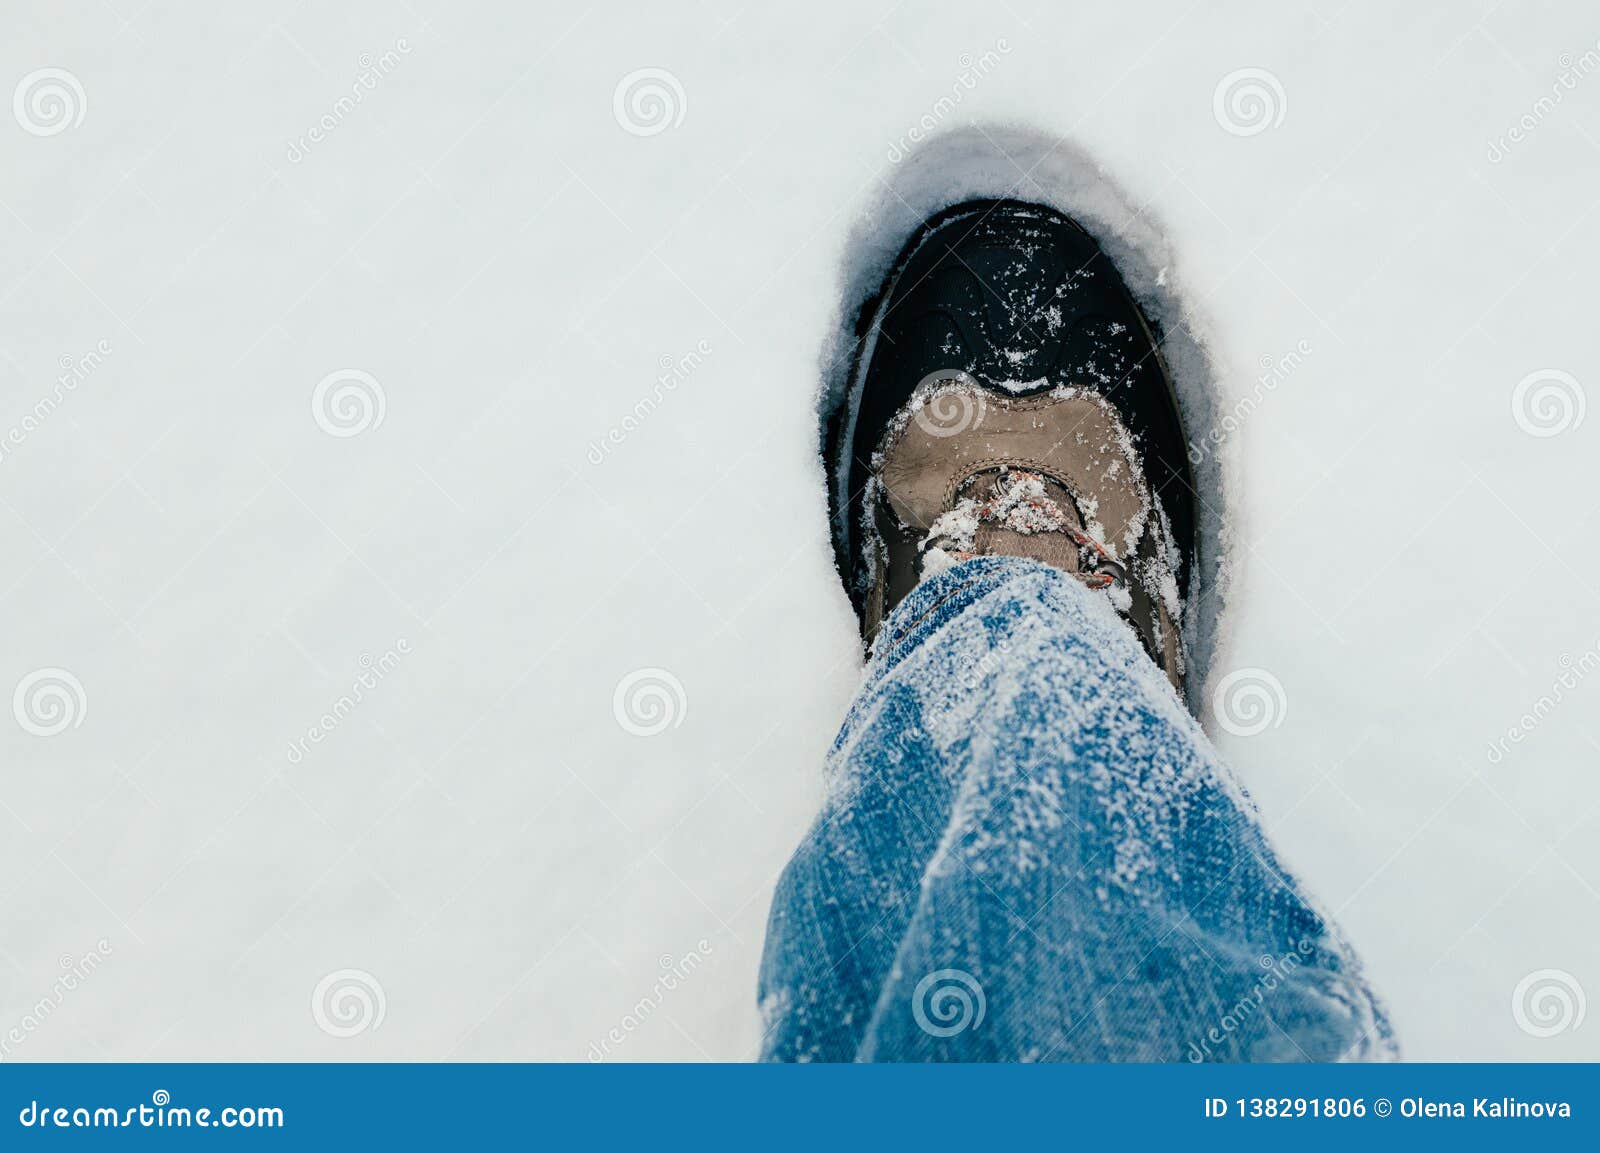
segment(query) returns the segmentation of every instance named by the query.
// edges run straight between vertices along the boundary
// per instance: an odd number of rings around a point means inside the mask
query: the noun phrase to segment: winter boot
[[[894,605],[930,572],[975,555],[1025,555],[1060,568],[1109,595],[1182,694],[1182,581],[1195,562],[1192,491],[1177,405],[1156,337],[1109,260],[1086,232],[1052,209],[1009,201],[984,201],[952,208],[922,226],[893,267],[880,294],[863,309],[857,362],[828,445],[835,544],[841,569],[869,641]]]

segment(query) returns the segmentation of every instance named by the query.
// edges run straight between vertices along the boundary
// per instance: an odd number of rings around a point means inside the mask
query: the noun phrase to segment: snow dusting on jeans
[[[1058,570],[1016,558],[978,558],[926,579],[885,622],[857,699],[830,753],[829,789],[822,813],[784,874],[774,903],[761,979],[766,1058],[785,1060],[1337,1060],[1393,1057],[1395,1047],[1386,1017],[1349,949],[1274,857],[1245,798],[1194,720],[1106,599]]]

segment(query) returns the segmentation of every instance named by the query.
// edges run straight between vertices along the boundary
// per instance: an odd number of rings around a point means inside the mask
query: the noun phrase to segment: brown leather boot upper
[[[1061,569],[1108,594],[1181,694],[1184,662],[1175,552],[1162,512],[1150,492],[1133,440],[1111,403],[1092,391],[1066,387],[1018,398],[966,379],[937,381],[917,394],[890,426],[874,459],[876,550],[875,577],[866,605],[868,635],[923,576],[973,555],[1026,556]]]

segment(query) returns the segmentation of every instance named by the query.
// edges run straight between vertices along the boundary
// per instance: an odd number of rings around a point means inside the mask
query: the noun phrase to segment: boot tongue
[[[1082,570],[1080,538],[1083,532],[1082,520],[1072,496],[1063,485],[1044,474],[1009,469],[978,474],[963,486],[964,495],[935,521],[923,543],[925,576],[929,567],[940,568],[953,561],[976,555],[1004,555],[1028,557],[1075,574]]]
[[[1081,571],[1081,550],[1075,537],[1082,531],[1082,519],[1069,492],[1059,483],[1041,474],[1011,471],[994,478],[989,498],[980,507],[975,544],[979,553],[1026,556],[1076,574]]]

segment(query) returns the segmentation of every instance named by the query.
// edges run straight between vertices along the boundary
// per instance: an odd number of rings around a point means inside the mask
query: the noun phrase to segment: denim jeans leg
[[[1395,1054],[1391,1028],[1352,951],[1280,863],[1262,834],[1255,812],[1195,721],[1106,598],[1059,570],[1020,558],[967,560],[923,582],[885,622],[856,699],[829,753],[824,808],[780,880],[770,919],[760,989],[766,1060],[1381,1060]]]

